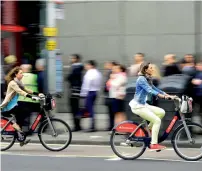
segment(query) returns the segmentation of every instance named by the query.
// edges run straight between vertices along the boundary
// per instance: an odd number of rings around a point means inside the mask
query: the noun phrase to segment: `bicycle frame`
[[[47,119],[44,121],[48,121],[51,126],[54,133],[54,135],[56,135],[55,130],[50,120],[50,117],[47,112],[44,108],[41,108],[41,109],[37,116],[35,120],[28,131],[29,132],[26,132],[27,135],[33,133],[36,129],[43,117],[46,116]],[[11,114],[12,118],[9,119],[9,121],[7,117],[1,117],[4,118],[7,120],[8,120],[8,121],[4,127],[2,128],[1,133],[3,135],[11,135],[15,134],[16,131],[15,130],[12,126],[8,125],[10,124],[15,120],[15,116]],[[8,131],[4,129],[8,129],[6,128],[9,127],[9,130]]]
[[[132,132],[128,138],[129,141],[140,141],[145,142],[148,147],[151,141],[151,134],[149,130],[148,125],[146,120],[143,120],[143,122],[137,126],[137,128]],[[190,132],[186,124],[186,120],[184,116],[184,114],[182,114],[177,110],[175,113],[175,114],[167,128],[164,132],[163,135],[158,138],[158,142],[160,143],[167,139],[167,138],[177,122],[178,121],[182,121],[183,126],[184,125],[186,133],[190,142],[192,142],[192,140]],[[143,129],[146,131],[149,136],[147,137],[134,137],[135,133],[140,129]],[[137,125],[138,124],[132,121],[129,121],[129,122]],[[128,122],[127,120],[126,122]],[[143,128],[147,128],[145,129]]]

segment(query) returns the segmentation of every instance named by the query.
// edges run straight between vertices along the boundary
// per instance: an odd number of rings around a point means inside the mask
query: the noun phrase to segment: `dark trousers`
[[[5,117],[11,117],[11,115],[10,114],[16,115],[15,116],[17,124],[19,124],[21,127],[22,124],[21,120],[19,118],[21,111],[21,110],[18,105],[16,106],[10,110],[9,111],[1,112],[1,115]]]
[[[80,130],[81,129],[80,124],[80,120],[77,116],[77,115],[79,111],[79,98],[77,97],[72,97],[74,96],[70,97],[70,107],[73,118],[74,125],[74,129],[76,130]]]
[[[110,98],[106,98],[105,101],[105,105],[107,106],[109,117],[109,123],[108,130],[111,130],[114,126],[114,115],[112,103],[112,99]]]
[[[39,103],[35,103],[29,102],[18,101],[18,106],[20,109],[20,115],[19,113],[16,117],[17,121],[22,128],[22,126],[26,127],[27,130],[31,125],[30,126],[31,117],[30,117],[32,113],[36,112],[36,113],[40,112],[40,105]],[[41,121],[43,121],[42,119]]]
[[[97,94],[96,91],[89,91],[87,96],[86,99],[86,108],[89,113],[89,114],[92,119],[91,125],[91,129],[95,129],[95,119],[94,106],[96,99]]]

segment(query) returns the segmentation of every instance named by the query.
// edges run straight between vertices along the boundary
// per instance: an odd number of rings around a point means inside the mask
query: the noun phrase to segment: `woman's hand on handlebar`
[[[179,97],[175,95],[167,95],[169,94],[165,95],[165,99],[172,100],[177,99]]]
[[[168,95],[169,94],[165,95],[165,99],[171,100],[174,99],[174,96]]]
[[[41,93],[39,93],[38,96],[32,96],[32,100],[36,101],[41,99],[45,97],[45,95]]]
[[[37,95],[41,98],[45,97],[46,96],[42,93],[40,93]]]
[[[158,94],[159,97],[165,99],[172,100],[176,98],[178,96],[174,96],[167,94]]]

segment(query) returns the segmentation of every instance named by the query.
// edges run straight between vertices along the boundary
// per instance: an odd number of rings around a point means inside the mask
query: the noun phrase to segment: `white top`
[[[116,74],[115,78],[110,81],[109,96],[110,98],[123,99],[125,97],[126,93],[126,92],[127,76],[125,74],[119,73],[121,74]]]
[[[84,76],[82,87],[81,86],[81,91],[80,96],[85,97],[86,97],[89,91],[100,91],[102,83],[102,76],[100,72],[96,69],[91,69],[89,70],[88,70]]]

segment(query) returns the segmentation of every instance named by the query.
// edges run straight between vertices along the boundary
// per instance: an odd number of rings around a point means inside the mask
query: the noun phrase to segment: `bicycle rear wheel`
[[[9,124],[8,125],[2,132],[2,128],[7,124],[8,120],[8,119],[1,117],[1,141],[0,143],[1,147],[1,151],[5,151],[12,147],[14,145],[16,138],[16,132],[12,126],[13,125]]]
[[[16,138],[15,134],[7,135],[2,135],[1,133],[1,143],[0,141],[1,147],[1,151],[5,151],[12,147],[14,145]],[[5,133],[4,131],[3,133]]]
[[[71,142],[72,137],[72,133],[70,128],[67,123],[62,120],[54,118],[50,118],[51,122],[56,133],[56,135],[55,136],[52,128],[48,122],[49,121],[47,121],[40,126],[38,134],[39,138],[39,139],[42,145],[47,149],[51,151],[59,151],[63,150],[68,147]]]
[[[172,144],[175,151],[179,156],[185,160],[192,161],[196,161],[202,158],[202,141],[201,137],[202,133],[202,126],[198,124],[189,122],[191,123],[187,123],[187,126],[190,132],[193,142],[190,142],[187,136],[184,126],[182,124],[174,133],[172,139]]]
[[[110,139],[110,144],[113,151],[117,156],[125,160],[133,160],[139,157],[143,154],[146,149],[147,146],[146,146],[145,142],[141,141],[129,141],[128,138],[130,136],[131,132],[127,132],[127,131],[124,132],[117,129],[114,129],[112,132]],[[147,134],[145,130],[141,128],[136,131],[135,136],[145,137],[147,136]],[[130,123],[124,123],[117,126],[117,127],[124,128],[124,126],[121,127],[121,125],[125,125],[127,124],[127,126],[133,127],[133,130],[138,126]],[[143,135],[138,134],[142,131]]]

